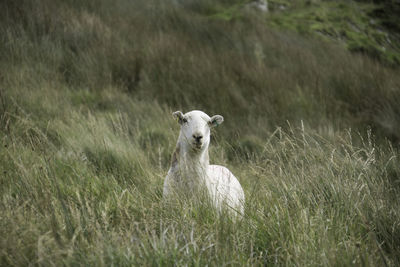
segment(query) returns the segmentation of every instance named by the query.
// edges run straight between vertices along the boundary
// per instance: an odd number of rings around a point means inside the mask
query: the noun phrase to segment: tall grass
[[[216,14],[242,1],[176,1],[173,6],[164,1],[44,1],[17,1],[0,3],[0,138],[1,142],[0,157],[0,265],[199,265],[398,265],[400,261],[399,166],[399,76],[397,70],[386,68],[365,57],[348,53],[341,47],[290,33],[277,32],[265,28],[264,20],[248,13],[240,13],[230,21],[222,20]],[[239,179],[246,193],[246,215],[236,223],[224,214],[220,216],[206,204],[183,198],[172,204],[162,202],[162,183],[169,165],[169,157],[174,148],[179,128],[169,114],[178,108],[186,111],[194,108],[224,115],[226,122],[214,132],[210,150],[212,162],[228,166]]]
[[[199,6],[209,6],[211,1],[190,1],[183,6],[170,4],[164,1],[135,1],[131,3],[121,0],[113,3],[103,0],[95,3],[77,4],[73,1],[61,1],[57,4],[44,0],[34,3],[19,1],[4,5],[2,29],[3,34],[2,51],[3,64],[16,71],[15,75],[28,75],[31,83],[42,82],[44,78],[72,88],[89,90],[93,94],[102,88],[115,87],[130,93],[133,97],[144,100],[156,99],[160,103],[187,110],[193,107],[231,115],[232,123],[246,123],[247,134],[259,130],[256,120],[260,118],[263,124],[267,123],[272,128],[287,120],[295,122],[302,120],[314,127],[329,123],[334,127],[345,127],[360,128],[364,131],[365,125],[371,125],[397,142],[399,137],[398,98],[399,79],[398,71],[385,68],[365,57],[350,54],[341,47],[315,40],[303,38],[295,34],[274,32],[267,28],[262,18],[247,13],[228,22],[195,11],[202,10]],[[192,2],[197,2],[196,8],[190,8]]]

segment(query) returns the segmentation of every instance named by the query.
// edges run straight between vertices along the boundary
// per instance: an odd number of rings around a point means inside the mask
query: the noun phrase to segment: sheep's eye
[[[183,118],[182,121],[183,123],[187,123],[187,119],[185,118]]]

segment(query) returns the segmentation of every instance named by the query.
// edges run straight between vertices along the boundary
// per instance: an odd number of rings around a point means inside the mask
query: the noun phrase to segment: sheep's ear
[[[175,111],[177,112],[173,112],[172,114],[175,119],[181,124],[183,123],[184,116],[182,112],[180,111]]]
[[[224,119],[221,115],[215,115],[212,117],[211,118],[209,122],[210,127],[214,127],[219,125],[223,123]]]

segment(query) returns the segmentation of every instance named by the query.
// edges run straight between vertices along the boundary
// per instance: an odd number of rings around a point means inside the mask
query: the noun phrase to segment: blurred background
[[[258,1],[234,0],[112,0],[81,1],[75,0],[0,1],[0,194],[2,198],[0,265],[53,264],[125,265],[136,264],[157,265],[187,263],[190,258],[193,264],[225,264],[231,260],[239,264],[348,265],[395,265],[399,263],[400,235],[399,189],[400,97],[400,2],[395,0],[369,1],[280,0]],[[170,114],[175,110],[189,111],[196,109],[224,116],[225,122],[212,133],[211,162],[226,165],[237,175],[246,192],[249,215],[241,226],[235,226],[202,209],[194,213],[181,207],[174,215],[164,212],[161,199],[162,185],[180,128]],[[200,234],[189,242],[192,231]]]

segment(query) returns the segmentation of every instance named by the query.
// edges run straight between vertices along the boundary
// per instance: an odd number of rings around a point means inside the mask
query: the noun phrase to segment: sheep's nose
[[[195,142],[200,142],[203,137],[201,134],[193,134],[193,138],[197,141]]]

